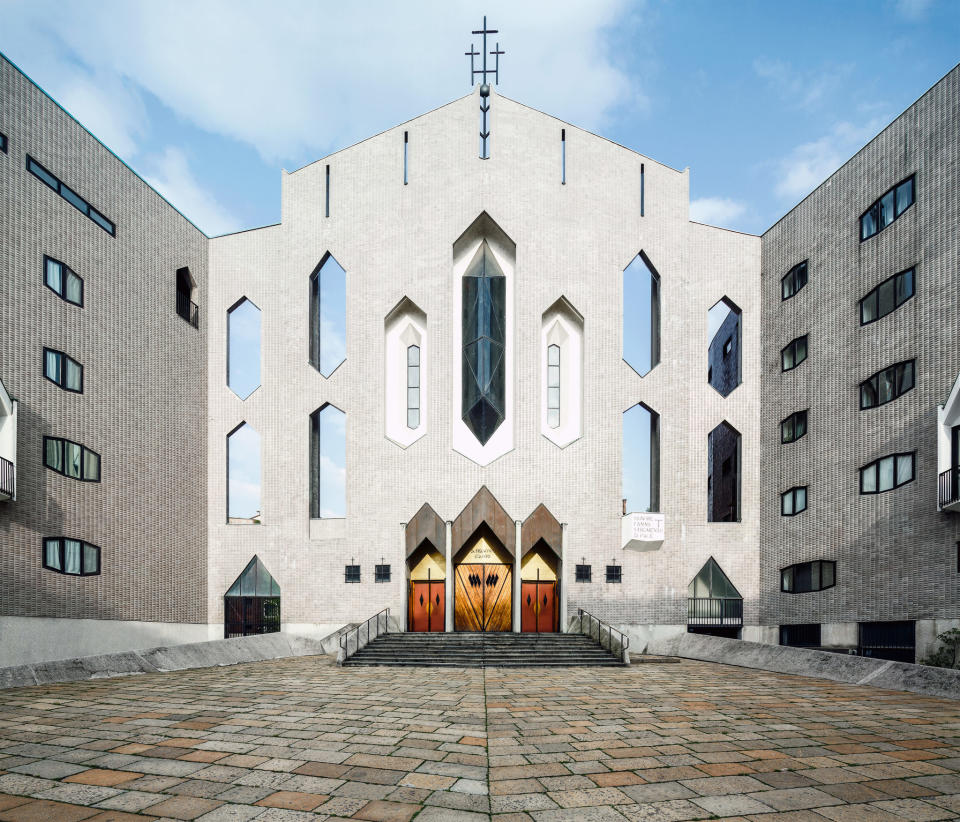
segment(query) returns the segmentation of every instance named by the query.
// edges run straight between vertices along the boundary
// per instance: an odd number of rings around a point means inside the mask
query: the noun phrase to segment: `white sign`
[[[645,542],[659,542],[665,539],[665,516],[661,513],[633,513],[631,534],[632,539]]]

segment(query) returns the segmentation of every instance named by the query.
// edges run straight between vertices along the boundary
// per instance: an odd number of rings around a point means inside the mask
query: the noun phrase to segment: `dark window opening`
[[[911,268],[894,275],[883,281],[866,295],[860,302],[860,325],[866,325],[872,323],[890,314],[914,296],[915,290],[915,269]]]
[[[860,468],[860,495],[866,495],[886,492],[911,482],[914,478],[915,452],[905,452],[882,457]]]
[[[192,299],[194,284],[188,268],[183,266],[176,271],[176,313],[193,326],[198,329],[198,306]]]
[[[329,218],[330,214],[330,165],[327,163],[325,171],[325,217]]]
[[[781,442],[785,444],[795,442],[807,434],[807,410],[803,410],[794,413],[781,422]]]
[[[793,340],[785,347],[781,350],[782,371],[786,372],[798,366],[807,358],[808,352],[808,336],[804,335]]]
[[[391,581],[391,566],[388,564],[377,564],[375,567],[375,583],[387,583]]]
[[[863,656],[911,663],[915,662],[915,621],[892,621],[890,622],[867,622],[858,624],[858,653]]]
[[[807,509],[807,486],[800,487],[794,487],[781,494],[781,516],[794,516]]]
[[[713,557],[710,557],[688,586],[688,625],[715,628],[739,628],[743,622],[743,598]]]
[[[708,522],[740,522],[741,478],[740,461],[741,434],[728,423],[724,422],[711,431],[708,437]]]
[[[836,561],[814,561],[795,564],[781,570],[781,591],[795,594],[819,591],[834,587],[836,580]]]
[[[863,241],[877,234],[901,216],[915,202],[915,177],[911,176],[887,191],[864,212],[860,219],[860,240]]]
[[[883,405],[892,401],[914,388],[915,384],[915,360],[909,360],[888,367],[878,372],[860,384],[860,409],[864,410]]]
[[[592,581],[592,569],[591,565],[581,564],[577,564],[575,570],[575,581],[579,583],[588,583]]]
[[[361,578],[360,565],[345,565],[345,583],[361,583]]]
[[[565,129],[561,129],[561,184],[565,185],[566,179],[565,180],[566,160],[566,152]]]
[[[0,133],[0,152],[7,153],[8,151],[8,139],[5,134]]]
[[[795,647],[817,648],[821,646],[821,626],[818,622],[814,624],[780,625],[780,645]]]
[[[26,156],[26,168],[30,172],[94,222],[111,236],[115,236],[115,225],[100,212],[29,155]]]
[[[742,311],[731,301],[725,297],[709,309],[708,314],[708,383],[725,398],[742,383],[741,365],[742,361]]]
[[[622,566],[618,565],[606,565],[606,583],[621,583],[622,579]]]
[[[805,260],[792,268],[781,280],[782,288],[782,300],[786,300],[792,297],[804,287],[808,281],[808,261]]]
[[[640,188],[640,216],[644,218],[645,204],[645,164],[641,162],[641,168],[640,179],[641,183]]]
[[[63,263],[44,255],[44,284],[62,299],[77,306],[84,307],[84,284],[82,279],[71,269]]]
[[[408,185],[408,132],[404,130],[403,157],[403,181],[404,185]]]
[[[83,366],[63,352],[45,347],[43,351],[43,369],[45,378],[67,391],[78,393],[83,393]]]
[[[101,482],[101,476],[100,455],[84,446],[66,439],[44,436],[43,441],[43,449],[44,463],[46,467],[65,476],[87,482]]]
[[[44,538],[42,562],[43,568],[66,575],[79,576],[99,575],[101,571],[99,547],[83,541],[64,537]]]

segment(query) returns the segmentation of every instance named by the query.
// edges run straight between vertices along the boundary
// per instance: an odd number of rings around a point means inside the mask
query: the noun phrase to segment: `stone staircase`
[[[578,634],[452,633],[408,633],[382,634],[344,661],[345,666],[375,665],[416,667],[420,666],[485,668],[500,667],[622,666],[623,662],[591,638]]]

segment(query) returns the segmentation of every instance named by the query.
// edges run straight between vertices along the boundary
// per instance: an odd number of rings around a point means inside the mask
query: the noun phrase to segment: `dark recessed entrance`
[[[254,557],[230,588],[224,598],[225,618],[225,638],[280,632],[280,587],[256,555]]]

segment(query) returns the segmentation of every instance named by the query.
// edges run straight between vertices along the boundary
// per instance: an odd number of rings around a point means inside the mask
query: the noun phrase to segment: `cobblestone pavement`
[[[221,668],[0,691],[0,821],[124,822],[143,819],[278,822],[346,818],[383,822],[495,819],[504,822],[607,822],[730,818],[790,822],[960,819],[960,703],[704,663],[646,664],[626,669],[466,670],[363,668],[339,669],[326,659],[310,657]]]

